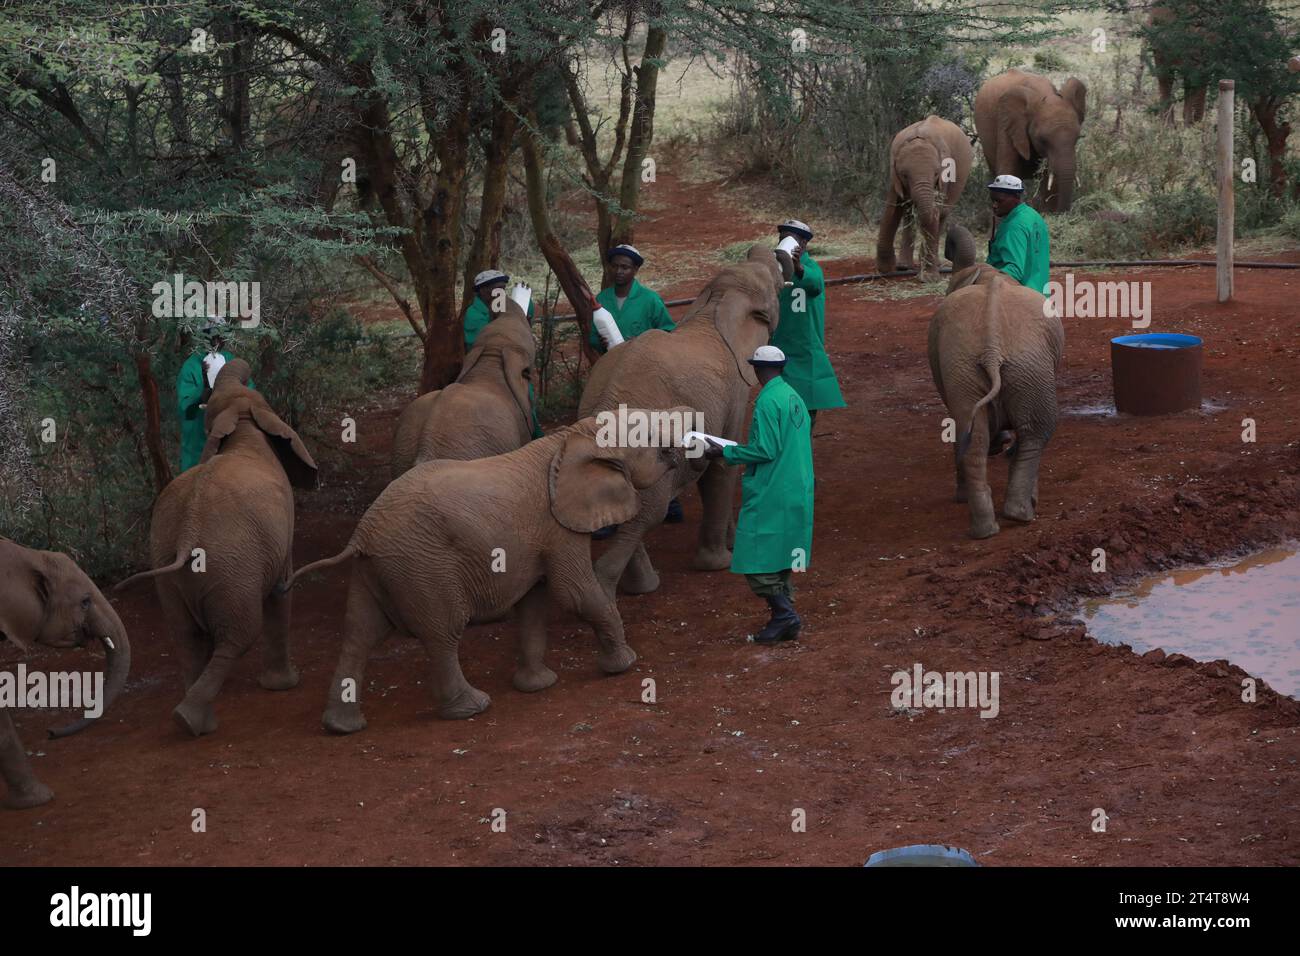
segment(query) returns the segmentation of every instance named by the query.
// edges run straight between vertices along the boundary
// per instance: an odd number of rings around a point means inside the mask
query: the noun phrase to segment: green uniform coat
[[[1029,288],[1045,294],[1049,278],[1050,242],[1047,227],[1041,215],[1029,205],[1022,202],[997,224],[995,234],[990,242],[987,263]]]
[[[805,251],[801,256],[802,276],[794,276],[792,287],[784,288],[780,295],[780,312],[778,325],[770,343],[781,349],[788,359],[782,376],[799,395],[809,410],[844,407],[845,403],[824,345],[824,319],[825,285],[822,269]],[[803,290],[803,311],[796,311],[794,307],[796,290]]]
[[[602,290],[596,297],[599,304],[609,311],[625,340],[631,339],[652,328],[670,332],[677,328],[660,296],[634,279],[622,307],[618,305],[615,289],[611,287]],[[589,334],[589,342],[602,355],[607,349],[593,322]]]
[[[209,353],[205,351],[192,354],[182,365],[177,381],[178,412],[181,424],[181,448],[180,471],[184,472],[199,463],[206,441],[205,412],[199,406],[203,399],[206,384],[202,366],[203,358]],[[219,353],[229,362],[234,356],[228,351],[223,350]],[[256,388],[251,376],[247,387]]]
[[[785,379],[777,376],[762,387],[755,402],[747,444],[724,447],[723,456],[727,462],[747,464],[742,480],[742,504],[737,523],[731,571],[740,574],[776,573],[797,566],[806,568],[810,559],[813,526],[814,484],[810,420],[804,401]]]
[[[476,295],[465,315],[464,325],[465,350],[467,354],[472,348],[477,337],[491,320],[492,316],[487,305]],[[532,438],[544,437],[537,414],[534,384],[530,380],[528,390],[532,415],[533,431]],[[534,317],[534,305],[530,297],[527,313],[530,324]]]

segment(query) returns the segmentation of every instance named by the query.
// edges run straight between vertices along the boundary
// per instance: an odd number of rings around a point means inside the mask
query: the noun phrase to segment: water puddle
[[[1105,401],[1099,403],[1067,405],[1060,406],[1060,414],[1068,416],[1087,417],[1112,417],[1117,414],[1113,401]],[[1227,409],[1226,403],[1204,399],[1198,411],[1203,414],[1216,414]]]
[[[1169,653],[1181,653],[1200,661],[1225,659],[1266,682],[1277,692],[1300,698],[1300,554],[1293,548],[1267,550],[1232,565],[1185,570],[1146,579],[1126,594],[1084,604],[1083,615],[1092,636],[1106,644],[1128,644],[1139,654],[1158,647]]]

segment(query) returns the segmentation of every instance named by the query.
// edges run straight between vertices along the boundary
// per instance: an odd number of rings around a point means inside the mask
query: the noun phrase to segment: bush
[[[1197,188],[1187,187],[1173,192],[1153,194],[1144,201],[1141,214],[1144,227],[1144,239],[1148,247],[1162,249],[1188,244],[1203,245],[1214,240],[1216,234],[1217,202],[1214,196]]]

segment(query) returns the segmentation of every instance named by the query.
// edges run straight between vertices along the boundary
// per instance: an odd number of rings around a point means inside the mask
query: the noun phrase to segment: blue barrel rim
[[[1141,334],[1120,336],[1111,339],[1111,344],[1124,346],[1163,345],[1172,348],[1182,348],[1197,347],[1203,345],[1203,341],[1200,337],[1188,334],[1176,333],[1145,333]]]
[[[901,858],[928,856],[943,859],[960,861],[960,865],[978,867],[978,863],[967,850],[956,846],[941,844],[914,844],[873,852],[863,867],[876,867]]]

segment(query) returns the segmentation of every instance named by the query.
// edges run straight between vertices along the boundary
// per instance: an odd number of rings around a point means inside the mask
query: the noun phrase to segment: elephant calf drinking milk
[[[606,673],[622,673],[635,662],[613,597],[598,582],[591,563],[590,536],[598,528],[626,521],[642,509],[640,494],[678,466],[685,453],[665,431],[632,447],[603,443],[597,418],[589,418],[504,455],[468,461],[438,460],[419,464],[392,482],[362,518],[343,552],[301,568],[288,585],[309,572],[350,560],[352,564],[342,649],[323,716],[326,729],[349,734],[367,726],[358,700],[368,656],[375,644],[394,632],[421,639],[432,662],[433,689],[442,718],[469,718],[487,708],[491,699],[465,681],[458,658],[458,643],[467,624],[491,622],[519,608],[519,667],[512,682],[518,691],[537,691],[553,685],[557,675],[544,665],[546,595],[593,626],[599,646],[598,665]],[[680,417],[691,410],[673,409]]]
[[[1063,353],[1064,333],[1059,316],[1045,314],[1045,296],[1018,283],[986,264],[972,265],[973,242],[960,226],[950,231],[950,248],[956,247],[948,293],[930,323],[928,343],[929,362],[935,384],[958,428],[955,452],[958,502],[969,501],[972,538],[988,538],[999,531],[987,478],[987,458],[999,453],[1005,440],[1011,440],[1010,471],[1003,515],[1025,523],[1034,519],[1038,495],[1038,472],[1043,452],[1057,423],[1056,374]]]
[[[196,736],[213,732],[217,724],[212,704],[234,664],[258,639],[267,625],[261,686],[274,691],[296,687],[299,673],[289,660],[288,641],[291,608],[288,596],[273,588],[291,577],[294,518],[293,487],[315,487],[316,465],[298,435],[273,412],[261,394],[246,387],[251,372],[246,362],[233,358],[218,373],[206,411],[207,441],[198,466],[181,474],[164,489],[154,507],[149,547],[155,568],[119,583],[118,589],[145,578],[153,578],[164,615],[181,646],[187,694],[172,714],[180,725]]]
[[[0,640],[25,652],[31,644],[65,647],[78,646],[93,638],[105,648],[107,672],[100,701],[96,702],[102,714],[122,692],[130,669],[131,649],[124,627],[110,603],[71,558],[60,553],[28,549],[0,537]],[[22,744],[0,694],[0,771],[8,790],[3,806],[13,809],[36,807],[49,801],[54,794],[34,776]],[[83,716],[68,726],[50,732],[51,737],[62,737],[82,730],[94,720]]]

